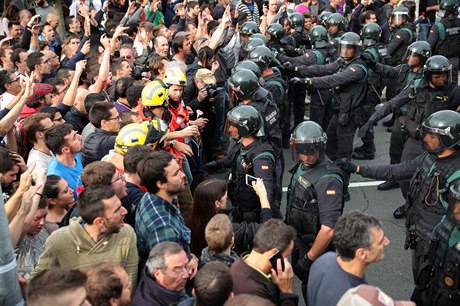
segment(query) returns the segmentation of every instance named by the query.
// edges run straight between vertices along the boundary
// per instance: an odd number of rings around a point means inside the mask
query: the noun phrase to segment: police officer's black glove
[[[294,85],[298,85],[305,84],[305,79],[303,78],[296,77],[292,78],[290,82]]]
[[[294,268],[294,272],[298,278],[302,281],[308,281],[308,278],[311,266],[313,262],[313,261],[308,258],[309,257],[305,255],[304,257],[298,260]]]
[[[283,69],[284,67],[285,72],[295,72],[295,67],[291,62],[287,62],[283,64]]]
[[[360,58],[364,61],[367,66],[371,68],[375,67],[376,63],[375,59],[374,58],[370,53],[364,52],[360,54]]]
[[[306,78],[305,80],[306,90],[310,93],[314,91],[315,89],[314,85],[313,84],[313,80],[310,78]]]
[[[344,172],[351,173],[356,173],[358,167],[356,165],[345,158],[341,159],[339,159],[335,162],[337,166],[339,166]]]
[[[374,122],[373,122],[369,120],[359,129],[358,133],[358,137],[363,138],[361,137],[365,137],[368,132],[373,133],[373,128]]]

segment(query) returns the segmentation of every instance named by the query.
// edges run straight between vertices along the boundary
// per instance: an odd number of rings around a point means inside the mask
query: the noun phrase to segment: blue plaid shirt
[[[141,200],[136,215],[136,224],[137,246],[140,258],[146,260],[151,249],[157,244],[164,241],[171,241],[180,244],[184,249],[188,255],[190,254],[189,245],[191,238],[190,229],[186,226],[183,218],[180,213],[179,207],[152,193],[146,193]]]

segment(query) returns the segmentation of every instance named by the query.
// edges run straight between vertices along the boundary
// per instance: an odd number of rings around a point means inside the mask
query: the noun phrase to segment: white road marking
[[[364,181],[362,182],[351,182],[348,187],[350,188],[367,187],[373,186],[377,186],[384,182],[385,181]],[[283,187],[282,190],[283,192],[287,192],[288,188],[289,187]]]

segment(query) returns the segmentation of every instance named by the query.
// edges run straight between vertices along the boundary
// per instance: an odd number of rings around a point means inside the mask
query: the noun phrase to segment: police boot
[[[358,147],[354,148],[354,152],[356,153],[360,153],[365,151],[365,146],[364,144]]]
[[[399,207],[394,211],[393,215],[395,219],[401,219],[405,217],[405,206],[403,205]]]
[[[377,189],[381,191],[384,191],[396,188],[399,188],[399,183],[397,181],[393,181],[392,180],[388,181],[385,181],[385,182],[378,185]]]
[[[373,160],[375,157],[375,147],[374,143],[366,143],[361,146],[356,148],[352,154],[352,158],[358,160]]]
[[[360,152],[356,152],[356,151],[352,154],[352,158],[358,160],[373,160],[375,158],[375,154],[373,153],[369,153],[364,151]]]

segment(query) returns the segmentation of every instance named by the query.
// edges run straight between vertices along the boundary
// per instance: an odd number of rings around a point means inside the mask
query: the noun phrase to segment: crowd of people
[[[393,213],[396,219],[406,218],[405,248],[412,250],[413,294],[402,305],[460,305],[460,89],[457,84],[460,52],[460,15],[458,0],[309,0],[305,1],[255,0],[81,0],[53,2],[46,0],[4,0],[0,44],[0,178],[2,194],[0,214],[0,300],[3,305],[182,305],[298,305],[302,297],[306,305],[393,305],[393,299],[365,280],[366,267],[384,259],[384,249],[390,242],[379,219],[359,211],[344,213],[344,202],[352,200],[348,188],[351,174],[385,181],[377,187],[379,191],[400,188],[406,202]],[[375,159],[374,124],[391,114],[391,118],[383,123],[390,133],[390,165],[357,165],[355,161]],[[283,148],[290,149],[296,167],[287,170]],[[290,174],[287,197],[283,197],[283,174]],[[301,283],[301,295],[293,289],[296,276]],[[362,140],[363,145],[353,148],[355,135]],[[211,177],[227,171],[226,180]]]

